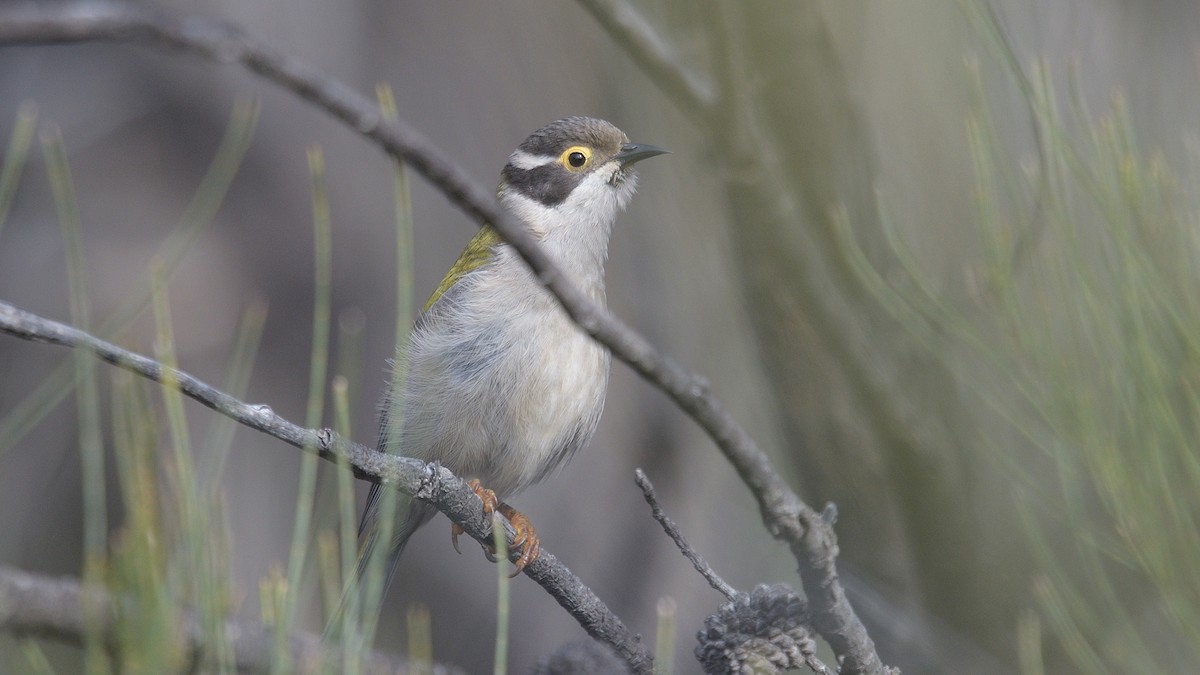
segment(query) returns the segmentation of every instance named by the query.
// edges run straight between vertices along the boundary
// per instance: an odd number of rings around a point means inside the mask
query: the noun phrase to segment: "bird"
[[[381,407],[379,450],[441,464],[456,475],[467,478],[488,512],[499,510],[515,528],[516,575],[539,554],[540,543],[529,519],[502,501],[546,478],[591,440],[604,408],[611,354],[579,327],[517,253],[489,224],[482,225],[425,304],[407,342],[398,349],[393,365],[393,383]],[[605,120],[575,115],[551,122],[526,138],[508,157],[496,192],[499,204],[526,227],[567,277],[596,303],[605,303],[605,266],[613,223],[637,190],[636,162],[669,152],[656,146],[631,142],[626,134]],[[376,545],[387,546],[385,593],[408,539],[437,512],[433,506],[400,494],[392,498],[394,523],[385,542],[379,528],[384,502],[380,486],[372,484],[361,522],[359,576]],[[451,526],[456,550],[460,530]]]

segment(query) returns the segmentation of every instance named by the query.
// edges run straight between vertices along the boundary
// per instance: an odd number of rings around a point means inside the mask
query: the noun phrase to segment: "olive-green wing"
[[[421,311],[423,315],[450,288],[466,274],[487,262],[492,254],[491,248],[503,241],[490,225],[484,224],[468,243],[441,283],[428,300]],[[380,485],[372,485],[369,491],[367,500],[360,523],[359,532],[360,537],[366,535],[374,519],[374,514],[380,495]],[[388,406],[385,402],[382,410],[381,429],[381,446],[387,427]]]
[[[465,247],[440,284],[424,305],[422,312],[428,311],[431,306],[464,275],[479,267],[489,260],[492,254],[492,248],[503,241],[490,225],[484,224]]]

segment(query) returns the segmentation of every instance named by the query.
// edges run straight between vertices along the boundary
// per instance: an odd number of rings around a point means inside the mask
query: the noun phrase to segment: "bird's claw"
[[[514,529],[516,534],[513,543],[513,550],[520,551],[520,556],[515,562],[515,568],[510,578],[514,577],[521,573],[526,566],[537,558],[540,553],[540,541],[530,520],[523,514],[506,504],[500,503],[496,509],[507,518]]]
[[[483,503],[483,510],[485,518],[491,518],[499,503],[498,499],[493,491],[482,486],[481,482],[477,479],[473,479],[468,482],[468,486]],[[452,545],[457,553],[462,554],[458,544],[458,536],[466,531],[456,523],[452,523],[451,533],[452,537]]]
[[[483,503],[484,516],[490,519],[493,513],[498,512],[506,518],[514,529],[516,534],[513,543],[513,550],[520,551],[520,556],[515,562],[515,568],[510,578],[517,576],[531,562],[537,558],[540,553],[540,542],[532,525],[528,518],[510,506],[499,501],[493,491],[483,487],[479,480],[471,480],[467,484]],[[458,544],[458,536],[465,532],[458,524],[452,524],[451,534],[453,548],[461,554]],[[483,545],[487,560],[498,563],[493,546]]]

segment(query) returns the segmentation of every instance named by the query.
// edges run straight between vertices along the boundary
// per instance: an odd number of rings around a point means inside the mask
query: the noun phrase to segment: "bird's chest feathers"
[[[415,342],[409,377],[412,418],[409,430],[425,439],[413,445],[427,447],[454,471],[480,478],[500,494],[518,490],[538,480],[590,439],[602,411],[609,370],[609,354],[573,323],[558,303],[521,264],[481,270],[448,294],[446,312],[438,320],[439,328]],[[595,299],[603,301],[603,286],[589,287]]]
[[[532,340],[524,346],[529,350],[524,360],[526,367],[522,373],[513,373],[518,384],[513,393],[512,405],[518,419],[513,421],[534,436],[541,434],[561,436],[581,419],[598,412],[607,382],[608,354],[571,322],[559,308],[554,307],[552,317],[531,321],[524,327]],[[531,439],[533,445],[551,444],[551,438],[539,439]]]
[[[497,348],[508,355],[498,361],[493,376],[507,387],[506,413],[513,435],[524,438],[526,447],[550,452],[581,424],[598,415],[607,383],[609,353],[583,332],[541,286],[534,286],[525,301],[504,311],[501,303],[493,304],[494,314],[486,322],[504,336]]]

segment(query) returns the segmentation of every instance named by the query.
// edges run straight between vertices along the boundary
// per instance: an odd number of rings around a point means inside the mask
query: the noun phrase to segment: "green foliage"
[[[948,334],[963,350],[948,353],[958,377],[1016,432],[1017,446],[987,441],[987,451],[1013,485],[1013,507],[1022,518],[1039,573],[1029,581],[1030,602],[1038,614],[1024,613],[1014,625],[1014,640],[1024,672],[1059,672],[1045,663],[1063,658],[1082,673],[1174,673],[1200,662],[1200,529],[1200,293],[1200,194],[1195,174],[1178,167],[1197,158],[1140,150],[1121,95],[1114,95],[1106,112],[1093,117],[1078,94],[1062,95],[1044,65],[1027,77],[1008,49],[996,48],[1032,114],[1037,157],[1019,157],[1020,145],[996,130],[992,110],[998,109],[975,65],[976,110],[966,125],[975,169],[978,258],[968,263],[966,292],[948,293],[919,264],[883,218],[890,247],[906,273],[898,280],[882,278],[856,245],[842,216],[841,241],[862,280],[891,312],[931,347]]]
[[[1057,505],[1077,540],[1064,552],[1045,547],[1049,583],[1037,586],[1042,605],[1062,608],[1053,624],[1063,634],[1083,633],[1088,643],[1069,649],[1076,662],[1092,672],[1153,672],[1177,672],[1171,648],[1186,647],[1194,664],[1200,659],[1200,548],[1196,519],[1200,511],[1200,470],[1195,430],[1200,422],[1200,400],[1196,386],[1200,368],[1200,309],[1195,292],[1200,276],[1196,231],[1197,196],[1182,187],[1161,153],[1144,160],[1134,146],[1121,100],[1115,99],[1112,112],[1086,127],[1087,139],[1077,153],[1066,147],[1054,150],[1064,166],[1063,187],[1052,191],[1045,225],[1059,259],[1030,267],[1039,298],[1012,285],[997,291],[1011,295],[1012,354],[1023,361],[1029,388],[1054,441],[1044,448],[1057,465],[1062,488]],[[1119,631],[1096,617],[1121,617]],[[1030,523],[1037,524],[1045,515],[1034,513]],[[1035,526],[1034,537],[1050,534]]]
[[[0,232],[2,229],[18,187],[20,177],[35,130],[37,117],[37,107],[31,102],[24,102],[19,109],[2,165],[0,165]]]
[[[662,597],[656,605],[657,619],[655,642],[655,656],[654,671],[655,675],[671,675],[674,671],[674,652],[676,644],[677,616],[677,609],[675,601],[668,597]]]
[[[79,419],[84,511],[84,583],[97,584],[102,582],[107,534],[105,499],[104,447],[102,436],[96,362],[86,350],[77,349],[73,355]],[[66,252],[68,289],[72,321],[83,330],[90,331],[91,315],[81,222],[65,148],[58,127],[49,125],[42,134],[47,168]],[[100,618],[92,603],[84,602],[85,648],[87,672],[91,674],[107,673],[109,669],[97,628]]]
[[[171,672],[195,662],[204,672],[236,672],[237,665],[227,626],[236,609],[222,480],[237,424],[215,415],[196,452],[180,389],[169,378],[160,386],[108,368],[83,349],[0,420],[6,438],[0,453],[14,444],[73,390],[78,398],[84,471],[86,557],[83,579],[121,599],[110,641],[103,640],[99,616],[85,608],[84,662],[89,672]],[[275,665],[283,672],[288,670],[289,635],[307,595],[310,548],[316,547],[326,606],[332,606],[356,566],[356,531],[352,477],[347,466],[337,470],[338,531],[318,530],[314,523],[318,459],[305,454],[297,499],[294,543],[287,561],[268,570],[259,584],[263,619],[277,631]],[[118,340],[147,307],[153,306],[155,322],[154,357],[169,367],[177,367],[167,290],[169,276],[217,212],[248,148],[258,113],[257,104],[239,104],[208,172],[176,228],[168,234],[154,261],[143,293],[132,293],[123,306],[99,323],[98,334]],[[307,425],[323,424],[331,323],[332,233],[322,157],[316,148],[310,152],[316,249],[313,353]],[[84,225],[75,201],[67,151],[56,129],[50,126],[42,133],[48,171],[66,247],[73,323],[85,329],[91,325]],[[236,397],[244,396],[266,319],[266,303],[255,297],[246,305],[222,389]],[[337,426],[349,436],[349,379],[360,379],[362,318],[347,312],[339,324],[339,375],[334,380]],[[35,121],[33,106],[22,109],[0,173],[0,210],[6,211],[12,200]],[[331,672],[361,672],[361,646],[370,644],[379,600],[345,619],[350,633],[359,637],[342,664],[328,664]],[[411,214],[398,213],[402,285],[411,275]],[[418,658],[432,662],[427,611],[412,621]],[[23,642],[27,667],[44,672],[50,667],[36,640]],[[111,422],[103,425],[99,377],[111,376]],[[106,472],[116,476],[119,510],[106,514]],[[397,166],[397,210],[409,209],[402,169]],[[189,654],[185,634],[199,640],[201,652]],[[402,326],[408,326],[410,301],[405,287]],[[111,434],[111,466],[106,467],[105,433]]]
[[[193,197],[177,224],[165,238],[157,253],[165,270],[172,271],[178,267],[185,254],[212,221],[237,173],[254,132],[259,110],[258,102],[250,101],[236,105],[218,149]],[[60,404],[72,390],[74,372],[70,364],[64,364],[48,376],[0,419],[0,458]],[[148,284],[130,293],[120,307],[98,323],[96,333],[101,338],[110,339],[128,329],[150,304],[151,290]],[[14,132],[14,141],[5,160],[21,154],[24,135],[32,133],[32,129]],[[32,107],[26,106],[17,125],[20,130],[33,124]],[[15,184],[17,172],[13,168],[11,181]]]

